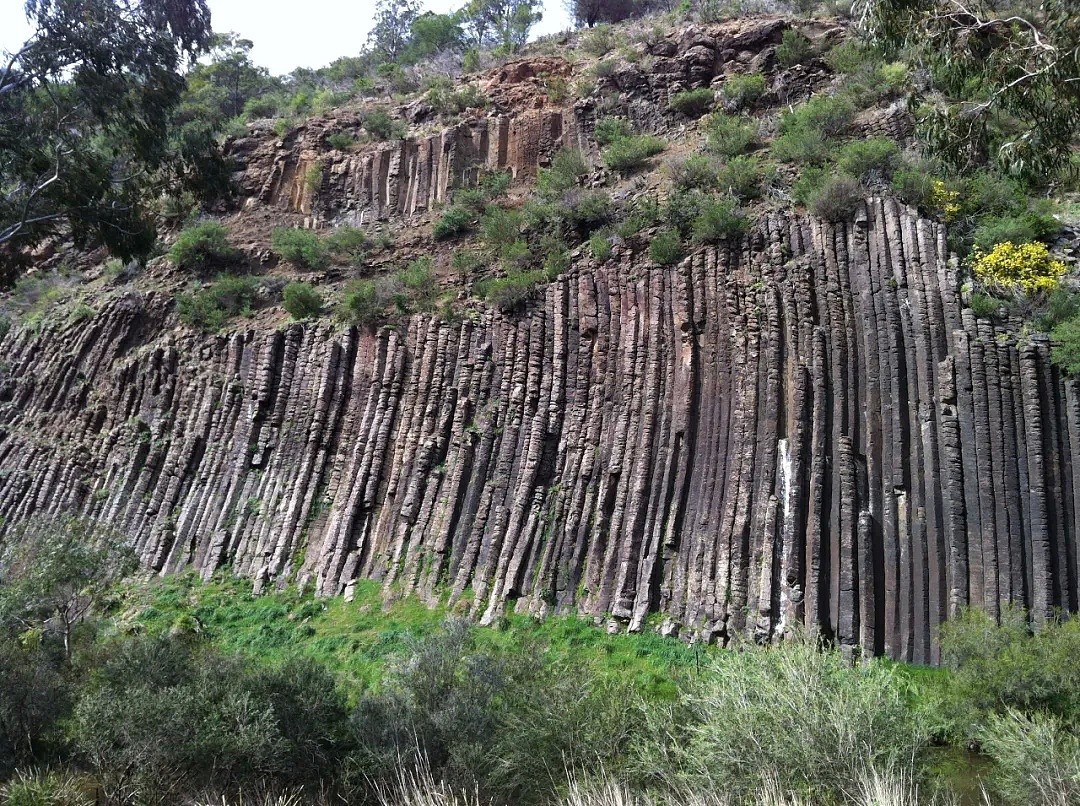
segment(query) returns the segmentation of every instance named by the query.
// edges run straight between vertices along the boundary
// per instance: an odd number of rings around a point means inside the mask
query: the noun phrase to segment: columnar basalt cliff
[[[940,226],[891,201],[874,200],[852,224],[833,225],[793,215],[768,214],[738,247],[701,249],[670,269],[651,265],[641,243],[624,245],[603,265],[582,256],[520,316],[487,313],[454,324],[422,314],[374,332],[317,324],[202,338],[162,326],[172,302],[159,294],[119,296],[87,323],[13,331],[0,346],[0,515],[11,524],[36,513],[71,509],[131,534],[146,565],[164,573],[191,566],[208,575],[225,566],[264,585],[307,578],[324,594],[346,593],[356,578],[379,578],[390,588],[435,596],[447,589],[489,620],[513,600],[537,613],[581,611],[636,630],[655,612],[670,630],[722,640],[742,633],[769,640],[800,624],[819,625],[841,643],[916,661],[935,661],[934,627],[960,606],[1022,603],[1043,618],[1056,607],[1076,608],[1078,589],[1080,390],[1051,366],[1042,340],[1018,341],[962,306]]]

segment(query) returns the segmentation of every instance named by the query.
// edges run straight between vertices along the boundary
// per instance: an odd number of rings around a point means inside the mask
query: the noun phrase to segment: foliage
[[[668,162],[667,167],[672,179],[673,186],[679,190],[690,190],[694,189],[709,190],[717,187],[721,166],[716,158],[703,154],[695,154],[685,158],[677,158]]]
[[[226,121],[244,116],[255,117],[267,116],[260,105],[268,102],[267,96],[281,88],[281,82],[271,77],[266,69],[255,65],[249,57],[255,43],[234,33],[214,34],[210,46],[209,59],[195,64],[187,76],[187,86],[177,114],[183,119],[208,121],[218,130]]]
[[[872,137],[864,140],[855,140],[843,146],[837,155],[837,165],[841,171],[862,182],[878,181],[889,181],[893,172],[900,162],[900,146],[888,137]]]
[[[594,259],[601,262],[608,260],[611,256],[613,251],[613,247],[610,238],[606,235],[602,233],[594,233],[589,240],[589,250]]]
[[[489,205],[480,222],[481,230],[486,244],[497,252],[504,252],[507,248],[511,247],[519,241],[524,225],[523,216],[516,211],[507,210],[495,205]]]
[[[826,221],[837,222],[848,220],[852,217],[865,195],[864,189],[860,183],[849,177],[836,177],[825,182],[812,196],[809,203],[810,210],[816,216]]]
[[[615,23],[634,16],[641,11],[640,4],[632,0],[568,0],[568,6],[575,20],[579,26],[584,25],[590,27],[596,26],[597,31],[601,28],[610,26],[597,25],[597,23]]]
[[[368,46],[380,61],[386,63],[395,63],[400,61],[408,45],[412,26],[419,16],[419,4],[414,0],[377,0],[374,11],[374,24],[368,35]]]
[[[715,104],[715,92],[707,87],[678,93],[670,98],[669,107],[676,112],[694,118],[700,117]]]
[[[562,198],[562,217],[568,227],[580,237],[585,237],[594,230],[608,223],[614,215],[614,209],[609,194],[602,190],[578,190],[574,189],[564,194]]]
[[[287,227],[274,228],[271,238],[272,249],[282,258],[304,268],[315,269],[325,268],[329,262],[329,249],[319,234],[312,230]]]
[[[601,159],[608,169],[624,174],[631,173],[645,165],[651,157],[662,152],[666,147],[666,143],[658,137],[646,135],[633,135],[617,139],[601,151]]]
[[[537,286],[548,278],[543,271],[532,271],[530,272],[514,272],[505,277],[490,280],[478,285],[478,292],[499,310],[504,313],[511,313],[520,309],[532,295]]]
[[[776,56],[779,63],[785,67],[789,67],[807,62],[813,55],[813,47],[808,37],[798,29],[790,28],[783,32],[781,44],[776,47]]]
[[[32,2],[25,5],[33,35],[0,70],[0,284],[10,282],[22,250],[62,232],[79,247],[102,244],[126,261],[149,254],[156,240],[152,203],[164,193],[176,195],[185,190],[207,198],[225,190],[228,174],[206,121],[180,127],[174,117],[184,89],[183,67],[211,45],[210,14],[204,0],[131,0],[85,0],[75,11],[68,2]]]
[[[1062,368],[1071,375],[1080,375],[1080,316],[1074,316],[1055,325],[1051,333],[1054,343],[1051,349],[1051,358],[1054,364]]]
[[[758,125],[751,119],[718,111],[709,118],[706,124],[707,139],[706,148],[717,155],[730,158],[745,153],[758,139]]]
[[[406,134],[406,129],[403,123],[392,118],[390,114],[384,109],[375,109],[362,116],[362,127],[376,140],[399,140],[404,138]]]
[[[881,662],[850,665],[837,650],[824,649],[808,638],[777,646],[724,653],[713,660],[708,673],[687,694],[679,710],[670,716],[658,737],[642,752],[652,758],[674,757],[684,779],[696,791],[722,791],[747,797],[771,779],[786,791],[804,792],[814,802],[840,802],[846,793],[855,791],[866,772],[901,764],[917,755],[925,741],[921,720],[910,706],[905,687],[896,673]]]
[[[752,73],[733,76],[725,81],[722,87],[722,93],[725,103],[734,111],[744,110],[752,108],[765,93],[767,85],[765,76],[760,73]]]
[[[973,254],[972,268],[975,275],[986,287],[1006,291],[1019,291],[1028,296],[1032,296],[1052,291],[1057,288],[1066,270],[1065,263],[1052,257],[1045,244],[1037,242],[1016,245],[1009,241],[996,245],[989,253],[977,248]]]
[[[407,267],[398,273],[398,278],[405,288],[416,293],[421,300],[427,300],[434,295],[437,285],[433,260],[429,257],[425,256],[411,261]]]
[[[667,229],[659,232],[652,238],[649,248],[649,254],[651,259],[660,266],[672,265],[682,259],[684,253],[680,236],[677,230]]]
[[[0,556],[0,625],[15,625],[19,631],[55,631],[62,638],[65,654],[71,659],[74,631],[115,581],[133,571],[135,567],[134,553],[122,535],[74,517],[41,517],[27,522],[25,526],[13,531]]]
[[[475,219],[474,215],[470,210],[463,206],[455,204],[447,208],[440,219],[434,226],[433,233],[436,240],[445,240],[456,236],[468,231],[473,224]]]
[[[227,275],[221,275],[208,287],[177,296],[177,312],[182,322],[194,328],[213,332],[221,329],[231,317],[241,314],[247,315],[255,301],[256,291],[256,284],[253,278]]]
[[[706,203],[695,218],[692,227],[694,241],[698,243],[714,243],[742,235],[748,227],[748,221],[734,198],[719,198]]]
[[[355,148],[358,143],[357,139],[353,136],[345,132],[335,132],[327,136],[326,141],[331,148],[342,151],[350,151]]]
[[[1080,87],[1074,78],[1080,74],[1080,32],[1075,25],[1075,4],[1070,0],[1053,0],[1018,7],[979,0],[961,6],[942,0],[863,0],[861,14],[872,34],[888,47],[906,46],[917,63],[929,72],[934,100],[923,117],[923,133],[937,156],[958,170],[970,169],[990,159],[1003,170],[1039,186],[1069,170],[1076,133],[1080,128]]]
[[[1002,300],[987,294],[977,293],[972,293],[969,300],[969,306],[974,314],[978,317],[985,318],[990,318],[996,316],[1000,312],[1002,305]]]
[[[595,126],[594,134],[600,147],[609,145],[617,140],[632,136],[633,128],[627,119],[614,117],[607,117],[599,119]]]
[[[323,240],[325,245],[329,252],[335,255],[350,258],[355,261],[362,257],[364,248],[367,242],[367,238],[361,229],[349,226],[341,226],[328,233]]]
[[[1033,210],[1028,210],[1021,213],[987,217],[982,219],[975,228],[973,236],[973,246],[984,253],[994,249],[997,244],[1008,242],[1018,245],[1028,244],[1037,241],[1046,241],[1054,237],[1061,229],[1060,223],[1051,215]]]
[[[88,781],[82,780],[73,772],[65,770],[38,770],[28,771],[18,770],[12,780],[0,787],[0,799],[8,806],[95,806],[95,801]]]
[[[760,197],[767,178],[772,178],[775,173],[775,166],[769,166],[770,170],[768,174],[759,161],[751,156],[738,156],[729,160],[719,171],[717,175],[717,187],[741,201],[753,200]]]
[[[934,180],[931,174],[922,166],[910,166],[902,165],[893,172],[892,183],[893,192],[906,203],[923,210],[933,207]]]
[[[321,311],[323,304],[323,297],[314,287],[307,283],[297,282],[291,282],[285,288],[283,294],[283,306],[293,319],[300,320],[318,316]]]
[[[239,260],[240,254],[230,243],[227,229],[218,222],[205,221],[183,230],[178,236],[170,250],[170,258],[177,267],[190,271],[201,272],[209,269],[223,267]]]
[[[337,309],[337,317],[348,324],[372,327],[380,321],[387,305],[400,296],[398,281],[385,278],[354,280],[346,288]]]
[[[773,141],[770,147],[774,157],[783,162],[807,166],[821,166],[831,159],[835,145],[818,129],[798,128],[781,135]]]
[[[1021,805],[1041,803],[1051,806],[1080,802],[1080,736],[1058,717],[1046,712],[1023,713],[1010,709],[1003,715],[993,714],[980,734],[981,745],[985,753],[996,762],[990,777],[991,788],[1005,803]]]
[[[513,53],[526,43],[531,27],[541,19],[540,0],[469,0],[458,12],[466,45],[474,48],[497,47],[502,53]]]
[[[537,188],[542,195],[549,197],[568,190],[579,184],[579,178],[588,172],[589,166],[581,152],[573,149],[564,149],[559,150],[554,156],[550,168],[541,169],[537,179]]]

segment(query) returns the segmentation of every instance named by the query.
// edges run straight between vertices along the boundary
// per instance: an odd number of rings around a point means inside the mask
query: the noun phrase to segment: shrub
[[[678,715],[685,728],[673,730],[669,720],[668,733],[686,733],[674,748],[650,747],[642,754],[676,759],[687,773],[687,783],[696,791],[721,791],[736,797],[748,797],[769,781],[785,792],[800,792],[812,803],[846,802],[845,794],[856,791],[867,772],[907,764],[924,747],[924,726],[909,704],[906,687],[891,668],[877,660],[851,665],[837,650],[825,650],[806,638],[768,647],[751,647],[718,655],[708,672],[686,696],[686,711]]]
[[[81,780],[72,772],[61,770],[18,770],[12,779],[0,786],[0,800],[7,806],[95,806],[96,802],[90,781]]]
[[[601,151],[601,158],[608,169],[624,174],[633,172],[643,166],[650,158],[663,151],[666,147],[666,143],[658,137],[645,135],[635,135],[617,139]]]
[[[606,23],[598,25],[581,36],[579,47],[587,53],[596,57],[602,57],[618,45],[618,38],[612,26]]]
[[[595,260],[602,262],[608,260],[611,256],[613,251],[613,247],[609,237],[602,233],[594,233],[589,241],[589,250]]]
[[[511,313],[521,308],[532,294],[536,287],[547,278],[542,270],[522,273],[512,273],[506,277],[486,281],[477,288],[481,294],[499,310],[504,313]]]
[[[765,76],[759,73],[739,75],[727,79],[722,86],[722,92],[725,102],[736,111],[752,108],[760,98],[764,95],[767,85]]]
[[[612,59],[606,59],[598,62],[593,66],[592,71],[596,78],[604,78],[612,76],[616,72],[618,64],[616,60]]]
[[[973,244],[976,249],[985,252],[992,250],[997,244],[1008,242],[1018,245],[1051,239],[1060,230],[1061,224],[1052,216],[1034,211],[1028,211],[1017,215],[1007,215],[987,217],[976,226],[973,237]]]
[[[489,205],[481,220],[481,228],[485,241],[489,246],[497,251],[501,251],[518,242],[523,228],[523,219],[521,214],[515,211],[509,211],[494,205]]]
[[[831,49],[824,55],[824,60],[834,72],[852,75],[871,67],[879,66],[882,57],[877,50],[860,39],[854,38],[846,38]]]
[[[678,262],[683,256],[683,248],[680,236],[676,230],[668,229],[657,233],[650,243],[649,252],[651,259],[660,266],[667,266]]]
[[[566,101],[569,97],[569,85],[566,78],[560,75],[547,75],[543,77],[542,84],[550,102],[558,104]]]
[[[207,269],[224,266],[239,260],[241,254],[230,244],[227,229],[218,222],[206,221],[183,230],[178,236],[170,250],[170,258],[177,267],[191,271],[203,271]]]
[[[307,168],[304,174],[304,186],[308,191],[313,193],[320,188],[323,180],[323,167],[321,162],[316,161]]]
[[[719,241],[740,236],[747,230],[748,222],[735,199],[718,199],[705,204],[693,222],[693,240],[698,243],[715,243]]]
[[[310,284],[299,282],[291,282],[285,288],[283,294],[283,306],[293,319],[299,320],[318,316],[322,309],[323,301],[321,294]]]
[[[373,137],[378,140],[399,140],[404,138],[406,134],[406,128],[402,122],[394,120],[386,110],[376,109],[363,116],[362,121],[363,128]]]
[[[1074,316],[1054,326],[1051,333],[1052,338],[1055,342],[1051,349],[1051,358],[1053,363],[1072,375],[1080,375],[1080,317]]]
[[[716,112],[707,121],[707,149],[721,156],[730,158],[745,153],[758,139],[758,126],[752,120],[722,112]]]
[[[934,190],[934,179],[923,166],[905,167],[894,170],[892,181],[892,187],[897,196],[906,203],[922,210],[931,209]]]
[[[720,172],[720,164],[715,158],[708,155],[696,154],[686,158],[677,158],[668,162],[667,167],[675,187],[681,190],[701,189],[706,190],[714,189],[718,183],[718,176]]]
[[[781,44],[777,46],[776,51],[777,60],[782,66],[789,67],[806,62],[813,54],[812,44],[807,36],[797,29],[788,29],[783,32]]]
[[[326,141],[331,148],[342,151],[349,151],[355,148],[358,144],[356,138],[349,134],[344,132],[335,132],[327,136]]]
[[[715,94],[713,90],[708,88],[702,88],[678,93],[669,100],[669,107],[676,112],[694,118],[699,117],[711,108],[715,102]]]
[[[579,177],[588,172],[589,166],[581,152],[573,149],[562,149],[554,155],[550,168],[541,169],[538,176],[537,185],[542,195],[549,196],[562,192],[577,186]]]
[[[717,183],[721,190],[728,192],[737,199],[744,201],[760,198],[762,191],[762,186],[766,178],[766,173],[757,159],[749,156],[739,156],[731,159],[718,173]]]
[[[474,215],[468,208],[455,204],[445,210],[442,217],[434,226],[433,233],[436,240],[445,240],[461,234],[469,230],[474,222]]]
[[[255,300],[256,292],[256,284],[254,278],[221,275],[207,288],[179,295],[177,299],[177,310],[181,321],[190,326],[209,331],[219,330],[231,317],[240,314],[248,315]]]
[[[857,140],[844,145],[839,152],[837,163],[841,171],[863,182],[874,180],[889,181],[900,160],[900,147],[894,140],[884,137],[873,137],[863,140]]]
[[[798,129],[782,135],[775,139],[771,145],[771,151],[774,157],[783,162],[792,163],[807,166],[821,166],[830,160],[834,149],[833,145],[820,130]]]
[[[325,247],[333,254],[350,258],[355,260],[363,256],[363,249],[368,240],[362,230],[351,226],[341,226],[333,230],[325,236],[324,241]]]
[[[305,229],[289,228],[274,228],[271,238],[272,249],[282,258],[302,267],[314,269],[320,269],[325,267],[329,261],[327,246],[315,231]]]
[[[781,118],[779,130],[782,135],[801,130],[819,132],[825,136],[836,136],[844,133],[854,117],[855,109],[850,100],[842,96],[816,95],[796,109]]]
[[[990,318],[996,316],[1000,311],[1002,304],[1001,300],[989,295],[978,293],[972,293],[969,300],[969,305],[974,314],[978,317],[983,318]]]
[[[598,143],[601,147],[609,145],[619,139],[630,137],[633,133],[633,129],[629,121],[623,118],[607,117],[597,121],[594,133]]]
[[[972,268],[975,275],[986,287],[1008,291],[1018,291],[1031,296],[1055,290],[1066,271],[1066,266],[1062,261],[1054,259],[1045,245],[1037,242],[1018,245],[1008,242],[996,245],[989,253],[977,248],[973,254]]]
[[[579,235],[583,237],[599,227],[605,225],[613,216],[613,207],[609,194],[602,190],[591,190],[581,191],[573,190],[566,193],[563,198],[563,214],[567,225]]]
[[[479,250],[469,249],[459,249],[453,253],[451,260],[451,266],[456,272],[464,274],[473,274],[477,272],[485,266],[487,261],[483,252]]]
[[[508,190],[512,181],[512,174],[508,171],[494,171],[485,174],[481,180],[481,187],[490,198],[497,198],[505,194]]]
[[[434,293],[436,289],[436,280],[433,260],[429,257],[425,256],[412,261],[405,269],[398,273],[398,278],[404,287],[414,292],[423,300],[429,299]]]
[[[849,177],[836,177],[824,183],[811,199],[809,206],[812,213],[816,216],[827,221],[836,222],[849,220],[854,214],[859,204],[864,199],[864,189],[860,183]]]
[[[1002,715],[994,715],[980,734],[981,750],[995,762],[990,775],[991,788],[1007,803],[1022,806],[1039,803],[1051,806],[1080,803],[1080,735],[1066,726],[1061,719],[1050,714],[1038,712],[1026,714],[1011,710]]]
[[[354,280],[346,288],[336,311],[338,318],[349,324],[365,326],[373,326],[379,322],[387,304],[392,301],[401,301],[401,289],[397,278],[384,278]]]

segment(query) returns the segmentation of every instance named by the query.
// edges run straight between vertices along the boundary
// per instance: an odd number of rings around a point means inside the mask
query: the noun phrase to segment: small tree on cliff
[[[924,119],[924,133],[936,154],[961,169],[992,160],[1006,171],[1038,185],[1078,169],[1072,153],[1080,126],[1080,31],[1075,0],[1046,0],[1040,3],[1004,4],[990,0],[856,0],[853,8],[864,26],[878,39],[893,47],[906,46],[928,68],[935,92]]]
[[[27,0],[25,13],[37,31],[19,50],[0,59],[0,284],[10,279],[25,250],[52,234],[63,233],[73,238],[77,246],[101,242],[123,259],[147,255],[156,241],[150,204],[165,191],[182,188],[202,194],[204,178],[221,161],[207,158],[218,153],[208,130],[187,130],[181,138],[174,137],[173,114],[186,85],[181,71],[211,43],[210,15],[205,0]]]
[[[514,52],[526,43],[531,27],[541,19],[541,0],[470,0],[459,12],[463,32],[468,45],[479,48],[494,45],[506,52]]]
[[[0,559],[0,625],[25,634],[54,632],[62,639],[66,657],[71,660],[74,630],[100,602],[113,583],[130,573],[137,567],[134,553],[122,535],[74,517],[37,518],[8,534]]]
[[[566,0],[566,8],[578,25],[592,27],[598,23],[612,23],[621,21],[642,13],[643,0]]]
[[[385,63],[398,63],[409,44],[413,23],[419,18],[419,4],[414,0],[378,0],[375,9],[375,23],[369,35],[369,47],[379,60]]]

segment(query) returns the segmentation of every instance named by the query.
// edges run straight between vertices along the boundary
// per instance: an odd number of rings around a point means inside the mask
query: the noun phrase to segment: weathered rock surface
[[[1024,604],[1042,618],[1057,606],[1077,609],[1080,510],[1080,389],[1051,366],[1044,341],[1018,342],[962,306],[941,228],[891,201],[875,201],[853,226],[771,214],[740,247],[699,250],[677,267],[660,269],[628,245],[602,266],[581,259],[518,318],[493,314],[454,325],[418,315],[400,329],[340,332],[324,325],[201,339],[166,328],[169,299],[126,296],[78,327],[12,332],[0,346],[0,516],[12,523],[38,512],[73,509],[130,533],[147,565],[164,573],[192,565],[206,575],[224,566],[269,585],[299,574],[325,594],[343,593],[361,576],[431,596],[446,586],[489,619],[515,599],[537,613],[573,610],[616,618],[634,629],[657,611],[684,632],[723,640],[741,632],[768,640],[801,623],[820,625],[840,642],[914,661],[936,660],[935,626],[962,605]]]

